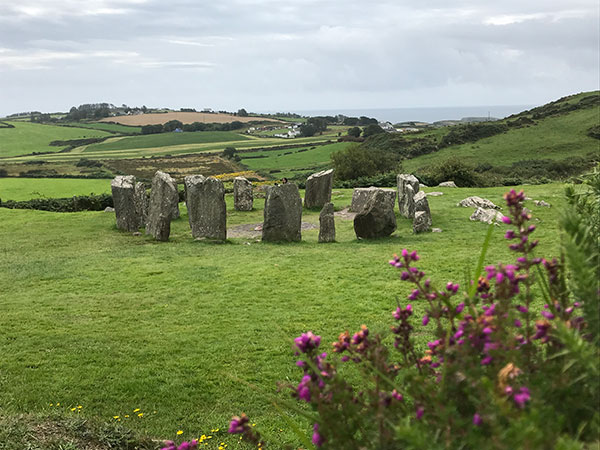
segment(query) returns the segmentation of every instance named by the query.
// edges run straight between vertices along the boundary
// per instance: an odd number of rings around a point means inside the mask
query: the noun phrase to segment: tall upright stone
[[[267,190],[264,211],[264,221],[262,231],[262,241],[301,241],[302,203],[298,188],[295,184],[291,183],[273,186]]]
[[[252,183],[244,177],[236,177],[233,184],[234,194],[234,206],[235,210],[242,211],[251,211],[253,208],[253,194]]]
[[[397,177],[398,202],[400,214],[408,218],[413,218],[415,213],[414,206],[414,196],[419,192],[420,184],[417,178],[410,174],[398,174]]]
[[[335,229],[334,210],[334,206],[332,202],[327,202],[323,207],[320,213],[319,218],[320,227],[319,229],[318,242],[320,243],[335,242]]]
[[[138,217],[139,221],[139,227],[145,227],[147,219],[149,207],[149,198],[146,193],[146,189],[144,183],[138,181],[135,185],[134,198],[136,213]]]
[[[153,179],[152,184],[149,209],[146,228],[146,234],[152,235],[156,240],[163,241],[168,240],[170,233],[170,225],[176,204],[178,203],[178,198],[177,185],[174,179],[168,174],[161,171],[157,171]]]
[[[193,238],[206,238],[216,240],[225,240],[227,235],[226,224],[226,214],[225,191],[223,184],[220,180],[212,177],[205,177],[201,175],[185,176],[186,199],[189,221]]]
[[[116,176],[111,182],[111,188],[116,218],[117,228],[126,231],[137,231],[140,225],[140,221],[139,216],[136,210],[135,193],[135,176]]]
[[[172,213],[171,220],[175,220],[180,218],[180,214],[179,203],[180,200],[179,193],[176,180],[174,180],[175,182],[175,186],[177,190],[177,199],[174,205]]]
[[[371,186],[367,188],[355,188],[353,191],[352,201],[350,206],[349,211],[354,212],[360,212],[365,206],[374,193],[379,191],[383,192],[385,197],[386,201],[390,203],[389,207],[393,210],[394,208],[396,197],[396,189],[379,188]]]
[[[375,190],[364,207],[354,218],[354,228],[357,238],[369,239],[389,236],[392,232],[396,230],[396,218],[394,212],[394,201],[390,205],[389,196],[382,190]]]
[[[432,220],[430,208],[428,203],[427,196],[424,191],[418,191],[414,197],[414,206],[413,229],[416,233],[424,231],[429,231],[432,225]]]
[[[305,190],[304,207],[309,208],[322,208],[327,203],[331,201],[333,178],[333,168],[328,170],[322,171],[313,174],[309,176],[306,182]]]

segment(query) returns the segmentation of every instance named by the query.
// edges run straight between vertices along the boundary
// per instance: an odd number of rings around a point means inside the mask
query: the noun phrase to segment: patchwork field
[[[42,179],[20,178],[0,178],[0,199],[20,201],[38,198],[65,198],[77,195],[84,195],[110,193],[110,180],[103,179],[97,180],[73,179],[58,179],[46,178]]]
[[[0,128],[0,158],[30,154],[34,152],[59,152],[67,146],[49,146],[50,142],[58,140],[68,140],[112,136],[109,132],[93,129],[88,130],[80,128],[46,125],[17,121],[12,122],[5,122],[14,125],[14,128]]]
[[[245,123],[255,121],[262,121],[281,122],[275,119],[252,116],[253,117],[243,117],[219,113],[185,112],[168,112],[166,113],[160,113],[133,115],[127,116],[109,117],[101,120],[101,122],[109,122],[133,126],[137,126],[163,124],[172,120],[178,120],[185,124],[189,124],[194,122],[209,123],[228,123],[236,121]]]
[[[420,251],[420,265],[440,286],[451,280],[464,284],[465,269],[474,268],[487,226],[467,220],[472,210],[455,206],[458,201],[475,193],[502,205],[503,188],[473,189],[437,189],[445,195],[429,198],[435,226],[444,232],[412,235],[410,220],[398,218],[398,229],[391,238],[374,241],[356,241],[351,221],[336,217],[337,244],[317,244],[318,229],[304,231],[301,244],[269,244],[238,236],[219,246],[192,240],[184,205],[181,218],[173,222],[170,242],[162,243],[116,230],[114,215],[105,212],[61,213],[0,209],[0,286],[1,328],[0,353],[11,356],[0,361],[0,401],[2,414],[13,416],[27,412],[43,416],[78,417],[120,422],[128,427],[158,438],[191,439],[204,434],[212,436],[208,448],[217,449],[220,441],[232,448],[250,448],[225,432],[230,415],[245,412],[276,448],[298,444],[291,430],[270,403],[270,397],[289,398],[288,390],[277,393],[276,382],[297,383],[302,373],[294,364],[292,338],[309,329],[322,335],[325,347],[343,330],[356,331],[365,322],[373,331],[387,334],[397,299],[402,303],[410,288],[398,281],[398,273],[386,264],[391,255],[405,247]],[[524,186],[528,196],[549,202],[553,208],[539,208],[528,202],[538,224],[539,255],[558,254],[557,211],[562,204],[563,185]],[[262,223],[263,201],[257,198],[253,212],[235,212],[228,194],[228,227]],[[503,235],[504,226],[495,228],[486,263],[511,260]],[[56,184],[52,195],[69,196],[76,192],[102,189],[102,183]],[[351,190],[334,190],[332,200],[338,210],[350,203]],[[292,411],[287,413],[308,434],[311,425]],[[306,212],[302,221],[318,225],[318,213]],[[19,185],[0,184],[0,188],[19,196]],[[424,350],[429,328],[420,333],[420,348]],[[417,316],[423,313],[423,304],[413,304]]]

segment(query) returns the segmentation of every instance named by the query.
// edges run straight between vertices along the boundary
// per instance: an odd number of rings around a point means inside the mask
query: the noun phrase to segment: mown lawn
[[[11,416],[21,413],[76,415],[110,421],[117,415],[126,426],[159,438],[193,439],[204,433],[213,437],[208,448],[217,448],[220,441],[229,444],[228,448],[247,448],[225,432],[231,414],[247,413],[277,449],[288,443],[299,446],[291,431],[270,403],[270,397],[288,398],[288,390],[277,393],[276,382],[297,383],[302,373],[294,365],[292,338],[309,329],[322,335],[325,350],[345,328],[353,332],[364,323],[374,332],[387,333],[397,300],[403,303],[411,288],[398,280],[398,273],[387,264],[390,256],[405,247],[420,251],[420,265],[440,287],[451,279],[464,284],[466,269],[475,265],[487,226],[467,220],[473,210],[454,206],[462,199],[475,193],[502,205],[503,188],[473,189],[434,189],[445,192],[442,197],[429,197],[435,226],[444,232],[413,236],[409,220],[398,218],[398,229],[391,238],[374,241],[356,241],[351,221],[336,219],[338,243],[317,244],[318,230],[304,231],[302,243],[284,244],[263,243],[239,237],[219,246],[192,240],[184,207],[181,218],[173,223],[171,241],[162,243],[116,230],[114,215],[102,212],[62,214],[0,208],[0,309],[0,353],[5,356],[0,361],[0,415]],[[563,203],[561,185],[525,186],[527,195],[550,202],[553,208],[540,208],[528,203],[537,219],[540,255],[558,254],[557,213]],[[228,195],[228,226],[262,222],[263,200],[256,200],[254,212],[236,212]],[[511,260],[503,235],[505,226],[495,228],[486,263]],[[350,203],[351,190],[334,190],[333,201],[338,209]],[[318,224],[318,211],[304,214],[303,221]],[[418,339],[423,350],[428,333],[419,326]],[[309,434],[310,426],[290,412],[296,422]],[[424,310],[422,304],[414,304],[417,323]]]
[[[0,199],[5,200],[13,200],[17,201],[28,200],[36,198],[64,198],[79,195],[110,193],[110,180],[102,179],[91,179],[93,180],[82,179],[22,178],[0,178]]]
[[[49,143],[56,140],[70,140],[97,137],[112,136],[112,134],[101,130],[57,126],[18,121],[7,122],[15,126],[12,128],[0,128],[0,158],[7,157],[30,154],[34,152],[58,152],[66,146],[49,146]]]

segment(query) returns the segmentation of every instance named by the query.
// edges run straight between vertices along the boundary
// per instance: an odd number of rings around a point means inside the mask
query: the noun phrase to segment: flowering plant
[[[598,440],[600,398],[597,318],[599,297],[598,282],[598,246],[589,246],[589,240],[598,238],[587,231],[585,218],[569,229],[563,217],[566,250],[560,259],[544,259],[533,254],[538,242],[531,239],[535,231],[529,211],[523,206],[525,194],[512,190],[504,196],[510,213],[503,221],[512,227],[504,234],[516,256],[514,263],[482,266],[493,225],[489,230],[475,275],[466,287],[450,282],[440,289],[418,266],[418,252],[405,249],[388,263],[400,271],[400,279],[414,287],[407,300],[392,313],[393,352],[385,343],[385,337],[371,334],[365,324],[355,333],[343,332],[333,344],[331,356],[321,348],[321,337],[308,332],[295,339],[297,366],[303,372],[299,384],[292,386],[294,398],[311,407],[313,413],[298,411],[312,420],[312,446],[333,449],[457,448],[582,448],[582,443]],[[415,342],[414,335],[417,327],[433,327],[433,336],[424,352]],[[415,318],[413,302],[424,302],[426,311],[422,317]],[[235,417],[229,432],[244,433],[250,430],[240,425]],[[564,217],[576,215],[575,208]]]

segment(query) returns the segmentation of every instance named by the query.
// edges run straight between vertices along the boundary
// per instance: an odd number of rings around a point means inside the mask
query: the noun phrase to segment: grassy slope
[[[242,158],[241,163],[253,170],[269,171],[270,170],[281,170],[281,176],[290,176],[297,170],[311,170],[330,166],[330,156],[332,152],[340,150],[346,147],[349,143],[335,143],[321,146],[316,146],[313,150],[309,147],[289,149],[287,150],[273,150],[239,154]],[[246,158],[249,156],[253,157],[261,155],[267,156],[264,158]]]
[[[441,162],[451,157],[457,157],[466,162],[476,165],[480,163],[487,162],[497,166],[508,166],[517,161],[532,159],[549,159],[558,160],[578,156],[585,156],[590,153],[600,153],[600,141],[586,135],[589,129],[600,122],[600,113],[597,107],[568,112],[562,115],[547,117],[539,120],[535,125],[511,129],[504,133],[474,142],[445,148],[435,153],[404,161],[403,166],[406,171],[413,171],[418,168]],[[584,93],[565,100],[566,103],[574,103],[590,93]]]
[[[80,179],[54,179],[50,178],[38,179],[14,178],[0,178],[0,199],[5,200],[13,200],[18,201],[36,198],[62,198],[71,197],[75,195],[82,195],[110,193],[110,180],[102,179],[94,179],[90,180]]]
[[[0,128],[0,158],[28,154],[34,152],[57,152],[63,149],[64,147],[49,146],[49,143],[56,140],[67,140],[97,137],[111,136],[112,134],[104,131],[91,129],[87,130],[79,128],[64,127],[58,126],[37,124],[26,122],[15,121],[7,123],[13,124],[16,128]]]
[[[78,127],[85,128],[95,129],[118,133],[127,134],[141,134],[141,127],[129,126],[119,125],[121,124],[103,123],[98,122],[90,123],[75,122],[69,125]]]
[[[235,449],[237,440],[227,437],[223,429],[231,415],[246,411],[278,449],[295,437],[269,403],[267,395],[276,394],[276,381],[298,382],[301,373],[294,365],[292,338],[309,329],[322,334],[324,343],[332,342],[341,330],[356,330],[364,322],[375,332],[388,332],[397,297],[402,301],[411,290],[386,263],[390,256],[404,247],[420,251],[422,268],[440,285],[450,280],[464,281],[464,267],[474,267],[487,226],[467,220],[472,210],[454,206],[460,200],[475,193],[500,204],[504,188],[484,189],[441,189],[446,195],[430,198],[434,224],[445,231],[414,236],[409,220],[399,218],[397,236],[377,241],[356,241],[351,222],[336,219],[338,244],[317,244],[317,230],[303,232],[302,244],[262,244],[249,239],[234,239],[221,246],[193,241],[184,208],[180,219],[173,223],[171,242],[161,243],[115,230],[112,214],[100,212],[65,214],[0,209],[0,303],[1,353],[11,357],[0,360],[0,412],[10,415],[22,412],[72,414],[70,408],[82,404],[81,414],[106,420],[129,413],[125,425],[158,437],[174,439],[177,430],[185,431],[181,438],[192,438],[220,427],[213,437]],[[556,209],[563,202],[561,185],[526,186],[528,196],[553,203],[551,210],[528,205],[539,219],[540,255],[557,254],[558,243]],[[262,222],[262,201],[256,201],[256,210],[248,213],[234,212],[228,195],[228,225]],[[502,235],[504,227],[496,228],[486,263],[511,260]],[[350,203],[351,191],[334,191],[332,200],[338,208]],[[318,223],[318,212],[304,215],[304,221]],[[423,313],[423,304],[414,304],[418,318]],[[423,348],[427,334],[418,335]],[[142,419],[132,412],[141,407]],[[311,427],[294,418],[308,432]],[[48,406],[60,402],[60,408]]]
[[[173,146],[188,144],[206,143],[227,142],[245,140],[249,138],[238,133],[230,132],[207,132],[163,133],[115,139],[105,142],[88,146],[84,152],[90,152],[137,149]]]

